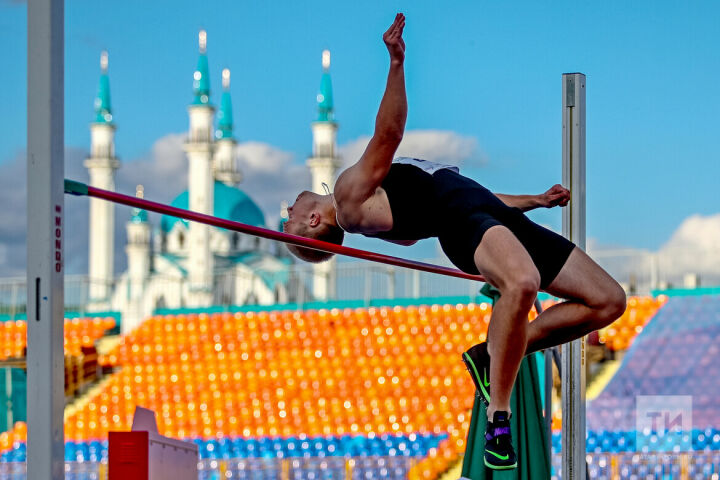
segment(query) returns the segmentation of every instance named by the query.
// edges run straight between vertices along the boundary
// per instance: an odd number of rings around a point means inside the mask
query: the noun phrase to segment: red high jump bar
[[[176,217],[281,242],[385,264],[481,282],[485,282],[484,277],[463,272],[457,269],[435,265],[338,245],[333,243],[316,240],[245,224],[170,206],[135,197],[97,188],[78,182],[66,179],[64,186],[65,193],[80,196],[88,196]]]

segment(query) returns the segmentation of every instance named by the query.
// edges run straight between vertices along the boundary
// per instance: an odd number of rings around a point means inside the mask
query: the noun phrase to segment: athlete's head
[[[307,191],[303,191],[298,196],[294,204],[288,208],[288,219],[283,225],[283,229],[287,233],[304,237],[333,243],[341,245],[344,237],[344,231],[338,227],[335,221],[335,209],[329,196],[320,195]],[[334,254],[288,244],[287,246],[290,252],[297,257],[308,262],[317,263],[325,261],[331,258]]]

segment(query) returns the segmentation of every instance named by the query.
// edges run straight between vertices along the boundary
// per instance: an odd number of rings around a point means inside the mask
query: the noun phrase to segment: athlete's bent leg
[[[474,254],[474,260],[478,269],[492,285],[499,289],[501,297],[494,305],[488,332],[488,350],[491,358],[490,369],[491,401],[487,411],[488,418],[492,419],[495,411],[503,411],[510,412],[510,398],[514,382],[526,349],[528,328],[527,315],[532,306],[540,284],[540,275],[529,254],[512,232],[508,228],[499,225],[490,228],[484,235]]]
[[[622,315],[626,307],[626,297],[622,287],[584,252],[576,247],[557,276],[545,290],[552,295],[569,300],[550,307],[529,324],[528,333],[527,353],[568,342],[581,337],[593,331],[607,326]]]

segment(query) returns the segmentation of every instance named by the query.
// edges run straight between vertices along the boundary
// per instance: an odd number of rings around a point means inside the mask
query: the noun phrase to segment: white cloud
[[[396,155],[413,157],[460,166],[464,164],[487,164],[487,156],[479,150],[478,143],[474,137],[463,136],[452,131],[434,130],[412,130],[405,133]],[[371,137],[366,135],[342,145],[339,149],[345,166],[349,166],[357,161],[363,153]]]
[[[716,284],[720,283],[720,213],[707,216],[693,215],[685,219],[673,234],[668,242],[659,249],[660,259],[659,266],[661,271],[677,277],[687,274],[699,274],[702,282]]]
[[[160,138],[153,145],[148,155],[137,160],[124,162],[117,172],[116,189],[120,192],[132,194],[135,190],[136,185],[142,184],[147,198],[162,202],[169,202],[181,192],[187,188],[188,163],[183,148],[185,134],[173,133]]]
[[[289,167],[292,162],[294,155],[288,152],[283,151],[266,143],[249,141],[240,143],[236,147],[236,155],[238,156],[241,169],[250,176],[261,173],[281,174]]]
[[[0,165],[0,221],[0,243],[4,252],[0,257],[0,277],[21,276],[25,274],[26,257],[27,211],[26,155],[23,151],[7,162]],[[85,202],[65,196],[65,222],[66,227],[65,262],[66,271],[73,273],[86,270],[87,254],[87,209]],[[85,181],[87,176],[82,164],[87,152],[74,148],[65,148],[65,177]]]
[[[588,241],[588,251],[593,258],[619,281],[626,284],[635,283],[642,289],[647,289],[654,277],[658,282],[681,288],[684,283],[684,277],[689,274],[698,274],[702,285],[720,285],[720,213],[712,215],[704,216],[695,214],[688,217],[679,225],[670,238],[661,248],[654,252],[648,250],[617,246],[600,245],[597,241],[592,240]]]

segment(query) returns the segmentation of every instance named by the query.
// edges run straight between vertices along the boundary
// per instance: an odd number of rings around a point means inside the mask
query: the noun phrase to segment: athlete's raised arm
[[[402,13],[398,13],[393,23],[383,35],[383,40],[390,55],[390,67],[385,92],[380,105],[376,120],[374,134],[360,160],[342,174],[336,185],[336,196],[350,195],[354,197],[365,197],[360,200],[369,198],[388,173],[395,153],[403,137],[407,115],[407,105],[404,72],[405,45],[402,35],[406,20]],[[352,188],[345,189],[343,184],[352,186]]]
[[[542,207],[547,208],[551,208],[557,206],[563,207],[567,205],[570,199],[570,191],[561,185],[556,184],[544,193],[537,195],[510,195],[495,193],[496,196],[508,206],[518,208],[525,212],[533,209]]]

